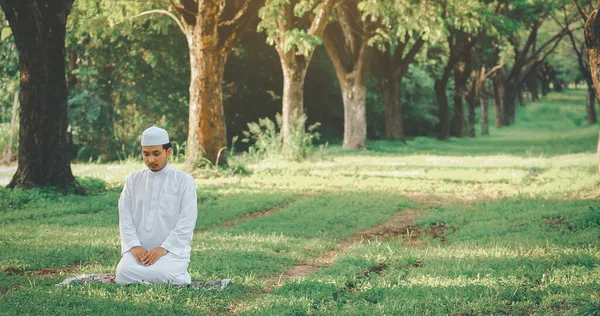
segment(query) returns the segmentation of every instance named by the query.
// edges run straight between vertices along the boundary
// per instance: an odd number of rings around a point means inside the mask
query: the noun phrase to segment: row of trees
[[[488,132],[488,99],[493,100],[496,127],[514,124],[517,104],[526,90],[534,101],[538,98],[538,84],[546,94],[559,64],[550,62],[563,38],[569,37],[581,75],[593,92],[580,29],[592,6],[591,1],[536,0],[387,0],[373,1],[351,0],[237,0],[205,1],[187,0],[124,2],[76,0],[64,0],[49,2],[33,0],[0,0],[14,37],[15,46],[3,45],[2,75],[16,76],[15,61],[18,52],[21,83],[19,169],[10,185],[26,187],[45,185],[71,186],[74,182],[68,166],[69,138],[74,134],[109,149],[114,139],[133,139],[145,125],[161,116],[163,125],[187,135],[186,164],[191,169],[204,158],[219,164],[226,164],[227,121],[234,121],[241,111],[227,111],[226,103],[240,93],[251,94],[225,79],[231,60],[264,60],[274,57],[268,50],[261,49],[259,57],[246,55],[256,43],[242,43],[258,29],[279,57],[280,74],[271,76],[271,81],[282,79],[277,91],[264,90],[275,96],[271,101],[283,114],[284,151],[291,131],[305,128],[298,125],[307,105],[305,85],[313,57],[328,56],[343,106],[343,147],[351,149],[365,149],[367,139],[367,101],[374,91],[372,82],[376,82],[383,105],[384,137],[401,141],[405,139],[408,94],[422,94],[414,84],[409,92],[405,80],[416,67],[431,79],[437,105],[435,131],[438,138],[475,136],[476,107],[481,106],[482,135]],[[47,157],[52,148],[56,149],[50,158],[53,167],[45,173],[37,170],[44,168],[38,157]],[[587,108],[589,124],[597,120],[591,96]],[[71,121],[94,123],[94,127],[67,122],[67,95]],[[326,48],[320,55],[316,48],[321,44]],[[189,117],[187,124],[182,123],[181,116]],[[152,116],[153,120],[135,119]],[[180,107],[187,99],[188,107]]]

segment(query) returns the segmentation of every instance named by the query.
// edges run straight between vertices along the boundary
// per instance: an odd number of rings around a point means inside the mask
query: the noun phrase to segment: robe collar
[[[158,177],[162,175],[167,173],[170,168],[170,167],[167,162],[164,168],[159,171],[155,172],[149,169],[148,168],[149,174],[149,176],[152,178]]]

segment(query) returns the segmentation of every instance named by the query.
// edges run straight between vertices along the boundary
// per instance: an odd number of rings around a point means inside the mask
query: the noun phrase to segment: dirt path
[[[256,218],[266,216],[274,213],[288,206],[290,204],[285,204],[281,205],[270,207],[260,211],[244,215],[240,217],[229,220],[222,223],[221,224],[222,227],[227,227],[239,224],[246,221]]]
[[[293,266],[290,270],[274,279],[275,286],[279,286],[288,281],[298,277],[306,276],[313,273],[321,268],[335,263],[339,255],[363,243],[369,242],[372,240],[378,240],[383,241],[407,235],[410,224],[422,214],[421,210],[410,209],[399,211],[390,218],[390,219],[383,223],[376,226],[357,233],[353,236],[341,242],[337,247],[318,257],[309,259],[299,264]]]

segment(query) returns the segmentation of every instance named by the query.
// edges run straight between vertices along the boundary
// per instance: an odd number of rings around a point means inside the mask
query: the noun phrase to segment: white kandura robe
[[[197,217],[197,197],[195,184],[193,178],[188,174],[166,165],[162,170],[156,172],[146,169],[132,174],[128,177],[119,200],[119,222],[122,258],[117,266],[116,275],[116,282],[125,284],[136,283],[162,283],[185,284],[191,283],[191,278],[187,270],[189,265],[191,249],[190,245]],[[152,265],[146,267],[137,263],[130,251],[134,246],[140,246],[148,250],[158,247],[165,248],[169,252],[159,259]]]

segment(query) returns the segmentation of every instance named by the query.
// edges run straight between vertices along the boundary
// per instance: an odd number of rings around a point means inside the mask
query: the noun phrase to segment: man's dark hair
[[[164,144],[162,146],[163,149],[167,150],[167,149],[172,147],[171,142]]]

